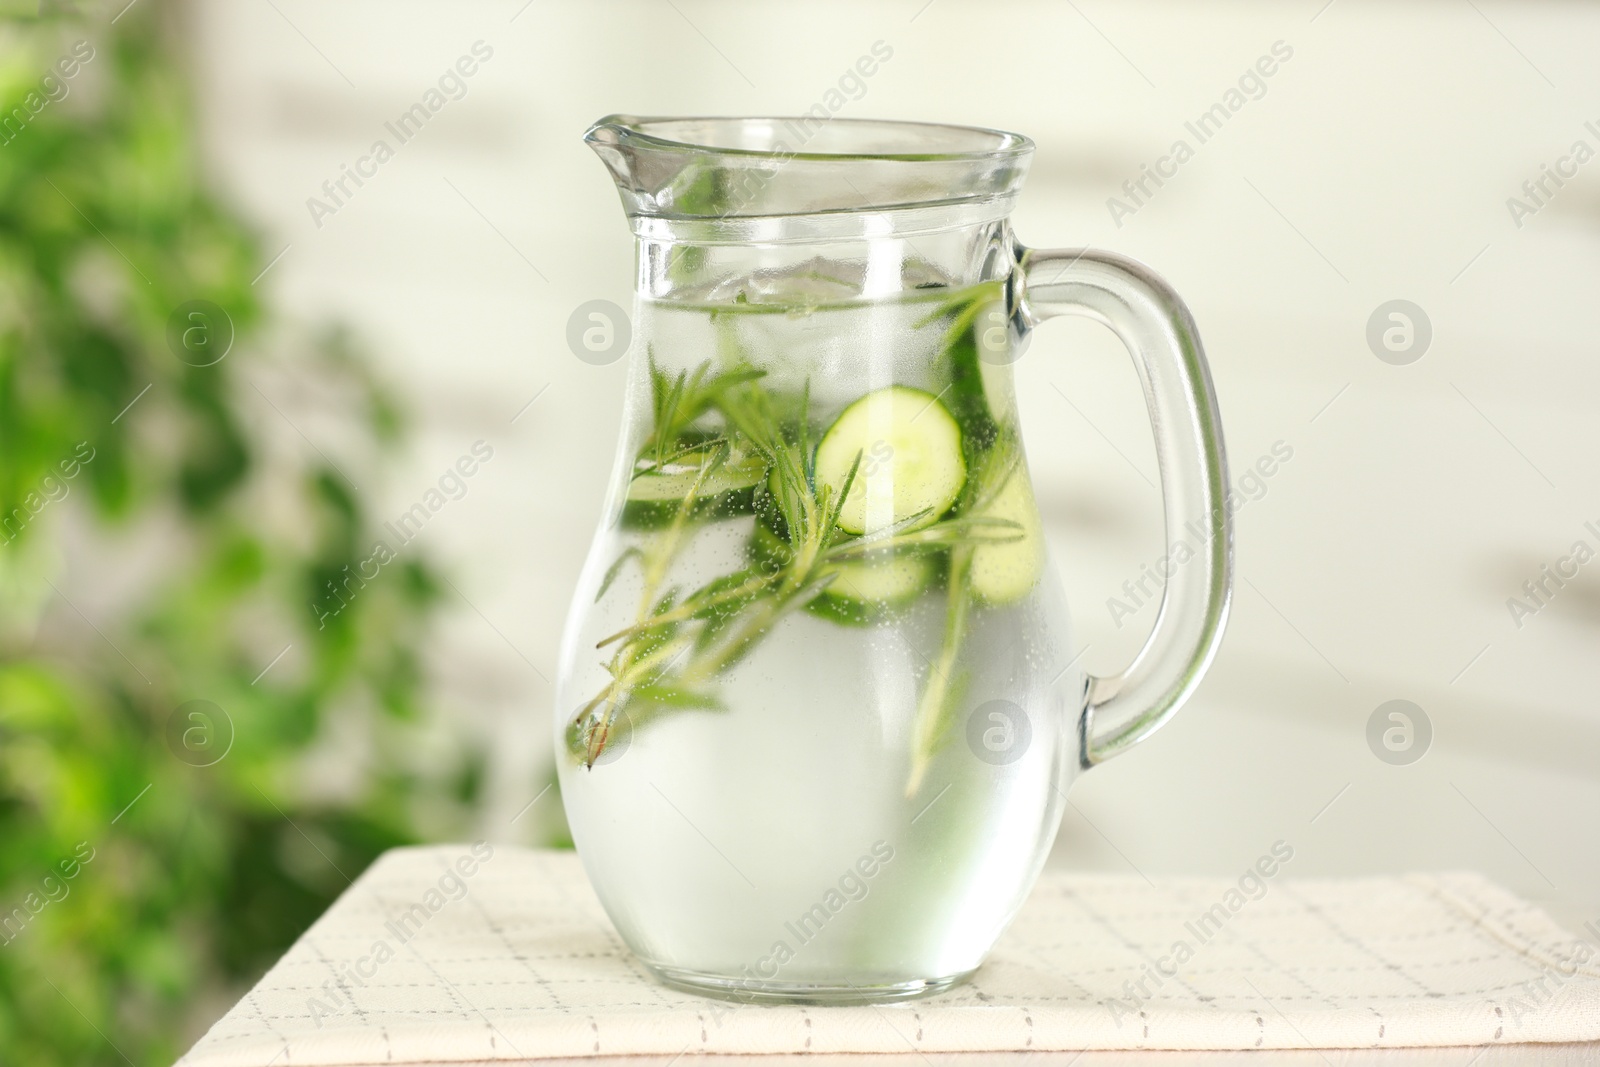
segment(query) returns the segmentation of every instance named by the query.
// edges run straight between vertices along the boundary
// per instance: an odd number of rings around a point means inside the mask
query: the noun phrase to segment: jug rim
[[[619,113],[600,118],[586,132],[583,140],[592,145],[625,141],[658,149],[713,155],[810,160],[820,162],[852,160],[906,162],[968,161],[1022,157],[1034,151],[1034,142],[1024,135],[983,126],[889,119],[798,116],[643,116]],[[767,147],[748,147],[704,137],[667,136],[650,128],[669,126],[690,129],[697,127],[772,136],[782,129],[801,134],[800,148],[792,149],[775,135]],[[899,135],[908,140],[926,138],[931,150],[905,151],[863,149],[846,151],[807,149],[806,144],[822,135],[832,141],[876,135],[886,144]],[[946,150],[932,150],[942,137]],[[956,147],[959,140],[973,147]]]

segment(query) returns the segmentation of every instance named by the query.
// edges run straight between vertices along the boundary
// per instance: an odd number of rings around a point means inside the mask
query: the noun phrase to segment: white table
[[[910,1065],[919,1061],[938,1067],[961,1067],[997,1064],[1039,1067],[1164,1067],[1179,1064],[1198,1064],[1207,1067],[1263,1067],[1267,1063],[1292,1067],[1487,1067],[1569,1067],[1600,1064],[1600,1043],[1551,1045],[1505,1045],[1482,1048],[1436,1048],[1430,1049],[1183,1052],[990,1053],[896,1057]],[[800,1056],[715,1056],[713,1067],[780,1067],[784,1064],[803,1064],[814,1067],[891,1067],[883,1055],[820,1054]],[[604,1059],[500,1061],[494,1064],[447,1065],[451,1067],[573,1067],[601,1063],[608,1067],[686,1067],[689,1057],[621,1057]]]

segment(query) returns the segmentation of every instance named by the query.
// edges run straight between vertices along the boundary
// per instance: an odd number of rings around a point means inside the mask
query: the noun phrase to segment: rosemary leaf
[[[605,574],[594,598],[596,603],[600,601],[620,574],[623,567],[629,560],[643,557],[643,552],[636,546],[627,549],[614,561]]]

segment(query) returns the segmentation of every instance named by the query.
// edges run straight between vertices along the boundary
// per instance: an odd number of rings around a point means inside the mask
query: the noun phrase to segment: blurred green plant
[[[482,759],[433,754],[441,766],[411,766],[404,740],[423,726],[420,649],[437,592],[435,573],[409,549],[335,615],[316,611],[372,551],[375,524],[345,472],[367,478],[402,430],[395,404],[360,357],[337,338],[297,345],[271,324],[251,282],[267,263],[247,226],[204,189],[167,4],[145,0],[113,24],[79,19],[64,4],[0,23],[0,712],[0,1064],[166,1063],[278,955],[377,853],[393,845],[456,831],[475,800]],[[287,381],[317,391],[349,439],[336,466],[297,434],[266,397]],[[174,309],[200,299],[224,309],[237,335],[228,357],[205,367],[168,343]],[[81,39],[93,54],[68,78],[57,64]],[[222,710],[195,718],[174,709],[196,699]],[[195,322],[219,331],[225,324],[179,315],[177,336]]]

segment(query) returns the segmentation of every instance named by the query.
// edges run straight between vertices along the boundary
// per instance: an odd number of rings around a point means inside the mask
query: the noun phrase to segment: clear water
[[[635,622],[644,580],[638,567],[625,566],[596,603],[604,576],[623,553],[661,535],[621,521],[628,476],[652,425],[646,352],[669,371],[741,356],[770,372],[762,384],[774,391],[808,389],[817,434],[846,406],[869,391],[897,383],[948,396],[947,322],[925,321],[951,293],[946,289],[889,301],[809,306],[803,310],[646,303],[639,308],[627,423],[609,507],[576,593],[563,651],[556,714],[561,787],[573,835],[592,882],[619,932],[644,962],[678,981],[827,999],[847,998],[851,989],[887,991],[964,974],[979,964],[1027,893],[1051,843],[1075,763],[1081,675],[1070,669],[1067,614],[1048,563],[1032,592],[1000,606],[970,601],[952,675],[961,679],[947,736],[910,792],[919,702],[946,645],[950,591],[942,580],[872,625],[848,625],[799,609],[781,616],[750,654],[716,680],[725,711],[672,710],[631,728],[625,715],[592,768],[567,753],[566,722],[610,680],[597,642]],[[690,589],[744,566],[757,518],[739,515],[701,522],[672,566],[668,583]],[[985,364],[985,386],[997,421],[1015,420],[1009,369]]]

